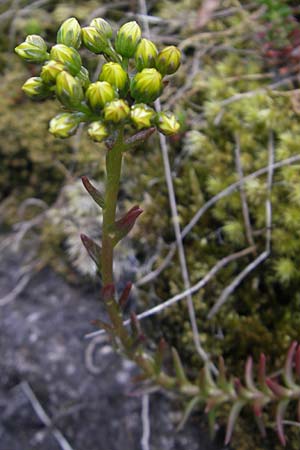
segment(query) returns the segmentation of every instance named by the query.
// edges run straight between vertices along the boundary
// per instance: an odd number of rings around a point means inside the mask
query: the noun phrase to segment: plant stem
[[[118,137],[113,147],[107,152],[106,161],[106,179],[105,196],[104,200],[105,206],[103,212],[102,246],[102,253],[101,262],[103,286],[113,283],[113,249],[114,247],[112,238],[110,236],[110,231],[114,225],[116,212],[117,201],[119,189],[121,171],[122,161],[122,151],[124,147],[123,134],[123,129],[120,129]]]

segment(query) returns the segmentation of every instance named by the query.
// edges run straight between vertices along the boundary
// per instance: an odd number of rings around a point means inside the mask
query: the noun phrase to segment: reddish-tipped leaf
[[[101,259],[101,247],[94,241],[86,235],[81,233],[80,237],[83,244],[92,260],[96,263],[96,264],[99,270],[100,269]]]
[[[104,200],[102,195],[99,190],[92,185],[92,184],[86,176],[84,176],[81,178],[84,186],[87,191],[96,203],[103,209],[104,207]]]
[[[119,299],[119,304],[122,309],[124,309],[126,305],[129,298],[130,292],[132,287],[132,283],[131,282],[127,282]]]

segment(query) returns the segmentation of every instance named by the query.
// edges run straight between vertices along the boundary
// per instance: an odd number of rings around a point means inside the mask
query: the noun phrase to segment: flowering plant
[[[57,34],[57,44],[49,51],[41,36],[31,35],[16,48],[16,53],[28,62],[42,64],[40,76],[29,78],[23,86],[23,91],[34,100],[41,100],[55,96],[64,110],[51,120],[49,130],[55,137],[67,138],[75,134],[80,124],[87,124],[88,137],[97,142],[105,141],[107,147],[105,192],[102,193],[93,186],[87,177],[81,177],[84,187],[103,212],[102,241],[101,246],[82,233],[81,239],[88,253],[96,264],[102,280],[102,296],[110,322],[96,321],[110,336],[116,348],[138,365],[142,372],[140,379],[147,380],[166,389],[174,389],[189,398],[186,418],[197,404],[205,403],[212,432],[215,428],[215,418],[218,408],[225,403],[231,404],[225,441],[229,443],[235,422],[242,408],[247,405],[251,405],[260,428],[263,434],[262,409],[271,402],[277,404],[276,421],[278,434],[282,444],[286,442],[283,427],[283,418],[290,401],[300,399],[300,349],[295,342],[291,346],[285,364],[282,384],[266,375],[264,354],[260,360],[257,383],[254,379],[252,358],[247,359],[244,386],[239,379],[231,379],[226,376],[224,362],[220,359],[218,368],[212,373],[210,361],[205,364],[198,379],[192,381],[184,369],[177,351],[173,348],[171,352],[175,374],[171,375],[164,368],[164,356],[166,352],[166,344],[162,339],[153,354],[147,350],[138,319],[133,312],[130,319],[131,333],[124,321],[124,308],[129,298],[131,283],[127,283],[123,291],[117,295],[113,274],[114,248],[131,230],[142,211],[136,204],[123,217],[116,219],[116,212],[122,164],[124,153],[145,140],[156,130],[168,136],[179,132],[180,124],[171,112],[157,112],[153,105],[165,88],[164,77],[176,72],[180,64],[180,52],[175,46],[168,46],[159,52],[153,42],[142,37],[139,25],[135,22],[125,23],[118,31],[114,40],[111,25],[102,18],[95,18],[89,26],[82,28],[75,18],[70,18],[62,24]],[[81,45],[105,59],[96,82],[91,82],[88,70],[83,66],[79,50]]]

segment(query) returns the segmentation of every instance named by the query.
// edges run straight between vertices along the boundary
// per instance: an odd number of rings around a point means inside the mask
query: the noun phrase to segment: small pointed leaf
[[[127,282],[119,299],[119,304],[122,309],[124,309],[127,303],[130,293],[132,287],[132,283],[131,282]]]
[[[262,353],[261,352],[260,356],[258,372],[258,381],[261,388],[265,388],[266,386],[266,358],[264,354]]]
[[[97,267],[100,272],[101,258],[101,247],[94,241],[86,235],[81,233],[80,237],[83,244],[92,260],[96,263]]]
[[[86,176],[83,176],[82,178],[82,182],[85,188],[90,195],[97,204],[103,209],[104,207],[105,206],[103,197],[99,190],[95,188]]]
[[[267,386],[268,386],[275,396],[279,398],[285,398],[289,397],[290,393],[290,391],[284,387],[282,386],[276,381],[270,378],[267,378],[266,381]]]
[[[280,401],[277,407],[276,416],[276,423],[277,433],[280,441],[283,446],[287,445],[286,444],[286,440],[284,432],[284,428],[283,424],[284,416],[289,402],[288,398],[284,400]]]
[[[285,364],[283,376],[285,382],[288,387],[292,389],[296,386],[293,375],[293,366],[294,358],[297,346],[297,342],[295,341],[294,341],[289,348]]]
[[[201,399],[198,397],[193,397],[187,405],[184,412],[183,416],[179,424],[176,429],[177,432],[181,431],[184,427],[191,414],[198,403],[200,403]]]
[[[173,346],[172,350],[172,354],[174,367],[177,379],[180,385],[187,384],[188,382],[181,360],[177,351]]]
[[[252,357],[249,356],[246,363],[245,368],[245,382],[248,389],[255,392],[257,391],[256,387],[254,383],[253,376],[253,361]]]
[[[245,403],[244,401],[239,400],[235,403],[234,403],[231,409],[227,424],[226,434],[225,439],[225,445],[228,445],[231,439],[234,427],[240,413]]]
[[[166,341],[162,338],[161,337],[159,344],[158,344],[156,352],[154,356],[155,368],[157,374],[159,374],[161,370],[163,362],[164,356],[167,346],[167,345]]]
[[[147,139],[153,134],[156,129],[155,127],[151,127],[151,128],[146,129],[139,132],[128,138],[125,143],[126,145],[126,150],[131,148],[134,146],[139,144],[143,142]]]
[[[218,383],[220,387],[223,387],[227,385],[226,373],[226,369],[224,359],[221,355],[219,358],[219,362],[218,366],[219,370],[218,379]]]
[[[99,319],[96,319],[91,322],[92,324],[93,325],[98,326],[98,327],[103,329],[107,332],[111,332],[113,330],[112,326],[105,322]]]
[[[114,246],[131,231],[138,217],[143,211],[138,205],[135,205],[120,219],[116,221],[114,225],[109,229],[109,233],[110,237],[113,241]]]
[[[255,420],[257,424],[257,425],[262,437],[265,438],[266,436],[266,431],[265,426],[263,421],[262,416],[259,416],[255,415]]]

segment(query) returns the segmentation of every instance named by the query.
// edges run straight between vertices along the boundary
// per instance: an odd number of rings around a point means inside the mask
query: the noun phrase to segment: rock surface
[[[83,338],[84,334],[93,330],[89,322],[101,315],[101,306],[98,299],[98,288],[94,287],[86,290],[70,286],[60,277],[48,268],[36,274],[18,297],[0,308],[0,345],[1,349],[0,372],[0,450],[140,450],[142,430],[141,411],[141,398],[127,395],[132,386],[131,379],[135,372],[134,366],[114,353],[108,342],[97,340],[92,344]],[[223,446],[211,442],[198,417],[190,419],[182,432],[175,432],[178,415],[173,401],[156,392],[150,398],[151,450],[221,450]],[[20,271],[21,255],[3,254],[0,264],[0,298],[4,296],[16,286]],[[31,390],[51,421],[50,427],[45,425],[35,410],[28,394]],[[61,439],[57,429],[66,440]]]

